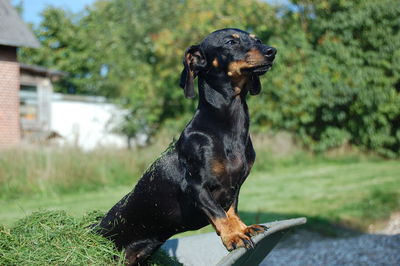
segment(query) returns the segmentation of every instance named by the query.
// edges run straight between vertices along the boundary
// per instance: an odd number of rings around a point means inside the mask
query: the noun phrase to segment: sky
[[[12,0],[12,3],[16,3],[23,2],[23,18],[25,22],[34,23],[32,24],[38,25],[41,20],[40,13],[46,6],[51,5],[57,7],[61,7],[71,11],[74,13],[84,10],[85,6],[90,5],[97,0]],[[289,2],[286,0],[263,0],[272,3],[284,3]]]
[[[25,22],[29,22],[37,25],[41,22],[40,13],[46,6],[51,5],[57,7],[61,7],[70,10],[75,13],[82,10],[88,5],[96,1],[94,0],[22,0],[23,3],[23,18]],[[21,0],[12,0],[12,3],[19,3]]]

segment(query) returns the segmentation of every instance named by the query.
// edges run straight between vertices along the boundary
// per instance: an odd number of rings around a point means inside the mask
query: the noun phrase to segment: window
[[[36,122],[39,118],[38,98],[37,87],[35,86],[29,86],[21,85],[20,90],[20,117],[22,121]]]

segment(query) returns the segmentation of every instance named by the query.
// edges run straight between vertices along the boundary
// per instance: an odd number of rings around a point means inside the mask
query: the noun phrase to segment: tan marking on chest
[[[211,170],[214,175],[219,176],[220,176],[226,173],[226,168],[223,162],[219,160],[213,160],[211,163]]]
[[[241,88],[237,86],[235,87],[234,88],[234,92],[236,95],[237,97],[241,92]]]

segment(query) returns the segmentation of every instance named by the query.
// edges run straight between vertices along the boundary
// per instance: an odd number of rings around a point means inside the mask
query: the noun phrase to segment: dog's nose
[[[268,47],[265,52],[265,56],[269,59],[273,59],[275,56],[277,52],[277,50],[276,49],[272,47]]]

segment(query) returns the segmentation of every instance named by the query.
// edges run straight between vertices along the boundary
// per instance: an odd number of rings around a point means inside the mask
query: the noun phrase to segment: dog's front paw
[[[231,251],[235,249],[240,247],[244,247],[247,249],[254,248],[254,244],[251,239],[250,236],[248,236],[242,232],[238,232],[229,235],[221,236],[222,241],[228,251]]]
[[[268,230],[268,227],[263,225],[249,225],[251,226],[247,226],[243,231],[243,233],[249,237],[257,235],[264,232]]]

